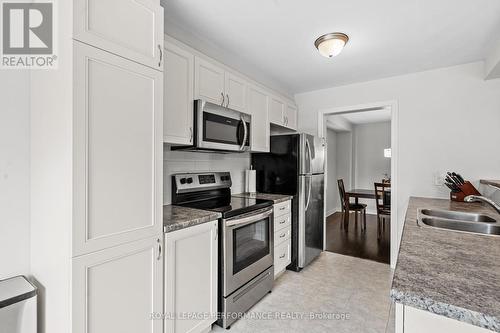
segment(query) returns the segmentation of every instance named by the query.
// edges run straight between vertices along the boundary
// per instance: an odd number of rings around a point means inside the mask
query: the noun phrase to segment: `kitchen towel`
[[[245,192],[254,193],[256,192],[256,170],[245,170]]]

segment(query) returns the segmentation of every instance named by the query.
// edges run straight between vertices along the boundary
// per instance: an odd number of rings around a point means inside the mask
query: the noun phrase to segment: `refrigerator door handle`
[[[308,141],[306,136],[305,141],[306,139],[305,143],[307,150],[309,158],[309,173],[312,173],[312,154],[310,145],[309,140]]]
[[[308,190],[307,200],[306,202],[305,211],[307,211],[310,203],[310,199],[312,186],[312,179],[310,179],[310,177],[306,177],[306,179],[309,178],[309,183]]]

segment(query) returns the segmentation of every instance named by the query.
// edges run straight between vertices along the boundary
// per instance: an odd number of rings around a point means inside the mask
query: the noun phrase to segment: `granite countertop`
[[[256,193],[247,193],[249,192],[245,193],[233,194],[233,196],[240,197],[256,199],[260,199],[272,201],[276,204],[279,203],[290,200],[294,197],[293,196],[287,195],[276,194]]]
[[[481,203],[462,203],[439,199],[419,198],[411,197],[406,216],[399,253],[391,290],[391,298],[397,302],[491,330],[500,332],[500,237],[496,236],[481,235],[417,226],[417,209],[422,208],[430,208],[474,212],[488,215],[500,221],[500,216],[491,208]]]
[[[174,231],[201,224],[219,219],[222,215],[220,213],[196,209],[172,205],[163,205],[163,214],[164,232],[168,233]]]

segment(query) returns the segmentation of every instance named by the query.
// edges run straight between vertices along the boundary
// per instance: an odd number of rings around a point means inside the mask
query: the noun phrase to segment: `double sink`
[[[433,209],[418,209],[417,222],[420,227],[431,227],[471,233],[500,236],[500,224],[494,219],[487,215],[474,213]]]

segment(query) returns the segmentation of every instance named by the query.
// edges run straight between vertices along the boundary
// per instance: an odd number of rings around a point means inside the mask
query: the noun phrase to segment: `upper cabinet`
[[[278,125],[284,125],[284,118],[285,104],[282,100],[275,96],[270,97],[269,110],[269,119],[271,123]]]
[[[268,96],[265,91],[251,84],[248,88],[248,111],[251,115],[251,151],[256,152],[270,152],[270,127],[268,113]]]
[[[246,81],[242,78],[231,72],[225,71],[225,90],[226,100],[225,105],[229,108],[243,112],[246,112],[246,105],[247,101],[246,97],[247,89],[247,85]]]
[[[160,5],[158,0],[75,0],[73,5],[74,21],[74,38],[83,42],[159,70],[163,70],[163,62],[164,58],[163,49],[164,30],[163,23],[163,9]]]
[[[297,108],[292,101],[273,92],[256,82],[186,46],[170,37],[165,36],[164,59],[164,109],[163,134],[164,142],[175,145],[192,145],[194,138],[194,100],[200,99],[251,115],[251,151],[258,152],[269,152],[270,123],[274,124],[290,130],[297,130]]]
[[[195,99],[201,99],[233,109],[242,112],[246,112],[246,103],[247,83],[243,78],[214,64],[199,57],[195,57]]]
[[[225,81],[224,69],[221,68],[199,57],[195,57],[195,81],[194,85],[195,95],[195,99],[202,99],[220,105],[225,104],[225,93],[224,89]]]
[[[297,129],[297,108],[293,103],[287,102],[280,98],[275,96],[270,97],[269,112],[269,118],[271,123],[277,125],[290,129],[295,130]]]
[[[165,42],[164,91],[164,121],[163,125],[164,131],[164,142],[183,145],[193,145],[193,139],[194,73],[194,56],[189,52],[171,43]]]
[[[297,108],[294,104],[287,103],[287,106],[285,110],[284,117],[285,123],[285,127],[296,130],[297,128]]]

